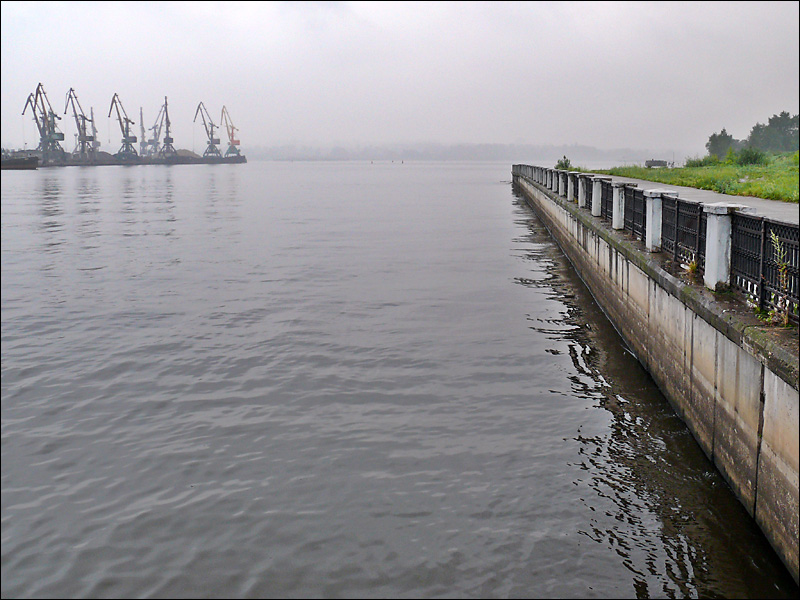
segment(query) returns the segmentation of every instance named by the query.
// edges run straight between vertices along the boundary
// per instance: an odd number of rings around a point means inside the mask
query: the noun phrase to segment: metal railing
[[[610,181],[601,181],[601,217],[607,220],[611,220],[613,215],[613,188]]]
[[[760,310],[786,310],[788,304],[789,320],[798,324],[798,311],[800,286],[798,282],[798,272],[800,264],[800,230],[798,226],[735,212],[732,218],[731,267],[731,286],[747,294]]]
[[[800,229],[797,225],[780,222],[735,211],[731,216],[730,287],[745,293],[758,308],[767,310],[788,311],[790,321],[798,324],[800,308]],[[679,199],[676,195],[662,193],[661,198],[662,209],[661,248],[678,264],[694,264],[699,272],[705,272],[707,217],[703,204]],[[642,240],[646,237],[646,199],[642,190],[628,186],[624,190],[624,229],[632,233],[635,238]],[[600,185],[601,199],[601,218],[612,220],[613,200],[612,182],[603,180]],[[513,165],[512,173],[535,182],[537,178],[546,181],[547,170],[526,165]],[[592,207],[593,184],[589,180],[585,186],[586,208]],[[573,194],[577,197],[577,176],[566,175],[573,178]],[[557,177],[565,175],[557,172]]]
[[[644,240],[645,236],[646,220],[646,203],[643,190],[630,187],[625,187],[625,193],[624,216],[624,230],[630,231],[638,240]]]
[[[688,264],[694,263],[699,271],[704,271],[705,263],[705,243],[707,218],[701,203],[683,201],[674,196],[662,195],[662,246],[665,251],[672,254],[674,262]]]

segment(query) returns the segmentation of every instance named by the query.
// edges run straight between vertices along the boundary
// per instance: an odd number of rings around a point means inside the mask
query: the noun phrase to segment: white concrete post
[[[706,205],[702,208],[707,215],[706,243],[705,252],[704,283],[707,288],[715,290],[720,286],[728,286],[730,278],[732,233],[732,221],[731,214],[737,210],[747,213],[754,213],[755,209],[738,205],[722,202]]]
[[[558,195],[563,197],[566,192],[566,188],[564,178],[564,172],[560,170],[556,171],[558,182],[557,191]]]
[[[612,228],[616,230],[624,229],[624,204],[625,200],[624,196],[625,188],[629,185],[622,182],[612,182],[613,189],[612,204]]]
[[[659,252],[661,248],[662,220],[662,190],[644,190],[644,195],[646,203],[646,220],[645,243],[646,249],[650,252]]]
[[[587,185],[589,185],[592,176],[589,175],[582,174],[578,176],[578,205],[581,209],[586,207],[586,195]]]
[[[591,211],[592,216],[599,217],[602,215],[602,183],[605,182],[611,181],[611,177],[594,177],[593,182],[592,202]]]
[[[572,172],[566,172],[567,188],[567,197],[566,195],[568,201],[572,201],[573,196],[575,191],[574,189],[574,185],[573,181]]]
[[[546,174],[546,179],[547,181],[546,185],[548,189],[552,191],[553,189],[553,173],[552,169],[547,169]]]

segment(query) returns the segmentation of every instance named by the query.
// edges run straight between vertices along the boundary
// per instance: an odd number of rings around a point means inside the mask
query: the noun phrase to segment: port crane
[[[229,112],[223,105],[222,110],[222,114],[220,117],[220,122],[228,133],[228,148],[225,152],[225,156],[239,156],[242,155],[237,146],[241,143],[236,138],[236,133],[240,129],[234,125]]]
[[[177,156],[177,152],[172,144],[174,140],[171,136],[170,132],[171,124],[168,113],[168,105],[167,98],[165,95],[165,101],[161,112],[160,110],[161,119],[159,123],[158,135],[160,135],[162,124],[165,128],[165,134],[162,146],[158,153],[158,156],[164,158],[172,156]]]
[[[123,160],[134,160],[139,156],[133,144],[138,140],[136,136],[130,134],[130,125],[136,124],[133,120],[129,119],[119,98],[117,93],[114,93],[108,115],[109,119],[115,108],[123,137],[122,140],[122,146],[120,150],[115,156]]]
[[[146,134],[144,126],[143,111],[142,107],[140,107],[140,128],[139,145],[140,143],[139,151],[139,155],[143,157],[148,154],[148,142],[146,138]]]
[[[95,121],[93,111],[93,107],[90,108],[91,119],[90,117],[92,133],[93,140],[91,145],[92,151],[96,153],[99,148],[101,144],[99,140],[99,136],[95,125]]]
[[[92,130],[94,131],[93,119],[86,116],[81,106],[74,89],[70,88],[66,97],[64,113],[66,115],[71,104],[77,129],[77,143],[72,155],[76,155],[82,159],[93,162],[95,147],[93,143],[95,139],[94,133],[87,133],[87,123],[92,123]]]
[[[148,149],[148,155],[153,156],[157,155],[160,150],[160,141],[163,118],[163,105],[160,109],[153,126],[148,129],[153,133],[147,143]]]
[[[165,106],[162,105],[157,115],[154,125],[146,130],[152,132],[151,138],[147,139],[141,107],[140,110],[141,137],[140,144],[140,152],[141,156],[161,156],[161,133],[164,123],[164,116]]]
[[[42,165],[64,162],[64,151],[59,142],[64,141],[64,134],[58,130],[56,121],[62,119],[53,110],[44,90],[43,84],[39,83],[34,93],[29,94],[22,113],[23,116],[30,105],[40,137],[40,142],[37,149],[42,152]]]
[[[202,157],[217,157],[222,158],[221,154],[217,146],[220,142],[219,138],[214,137],[214,131],[219,127],[214,124],[206,108],[202,102],[199,102],[193,122],[196,122],[198,114],[200,114],[208,140],[208,145]]]
[[[240,151],[238,147],[240,144],[240,140],[236,139],[235,133],[238,129],[233,123],[228,112],[227,108],[223,105],[221,116],[221,126],[225,127],[228,135],[229,145],[225,153],[225,158],[232,155],[236,156],[240,156]]]

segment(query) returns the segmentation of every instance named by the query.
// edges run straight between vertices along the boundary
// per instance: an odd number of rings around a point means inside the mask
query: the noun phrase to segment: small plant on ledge
[[[788,271],[789,265],[786,259],[786,250],[775,231],[770,231],[770,236],[773,248],[774,256],[774,260],[778,268],[778,291],[772,295],[775,308],[769,311],[770,320],[776,324],[786,327],[789,325],[790,303],[788,292],[789,282],[789,275]]]
[[[699,264],[695,253],[692,253],[690,258],[687,263],[682,263],[681,268],[686,271],[688,275],[694,277],[698,275]]]

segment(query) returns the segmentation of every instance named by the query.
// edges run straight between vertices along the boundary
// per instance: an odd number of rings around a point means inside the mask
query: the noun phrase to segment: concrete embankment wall
[[[797,357],[776,348],[708,302],[691,286],[666,272],[655,259],[624,235],[603,225],[587,211],[522,176],[514,175],[514,181],[574,266],[612,322],[686,424],[707,456],[712,460],[798,582],[798,496],[799,402]]]

